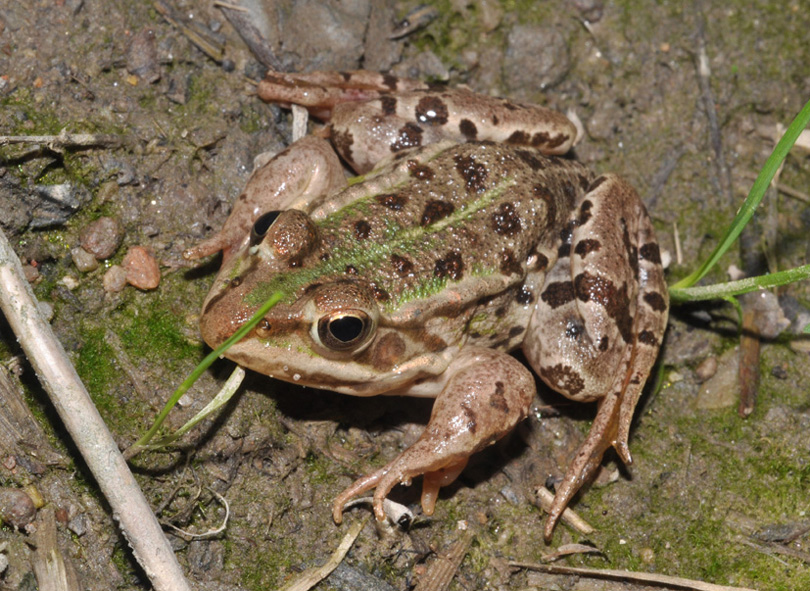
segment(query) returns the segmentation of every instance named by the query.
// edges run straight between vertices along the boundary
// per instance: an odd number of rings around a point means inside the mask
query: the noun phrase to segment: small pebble
[[[103,260],[112,256],[116,251],[122,242],[124,237],[125,232],[123,227],[116,219],[109,217],[102,217],[87,225],[81,232],[79,238],[81,247],[86,251],[90,253],[98,260]]]
[[[71,291],[75,290],[80,284],[76,278],[71,275],[66,275],[56,282],[61,285],[62,285]]]
[[[78,271],[85,273],[91,272],[98,268],[98,261],[93,255],[81,247],[73,247],[70,252],[73,262]]]
[[[695,371],[697,379],[700,383],[704,382],[712,377],[716,374],[718,365],[717,359],[714,355],[703,360],[698,366]]]
[[[125,288],[127,280],[127,272],[120,265],[112,265],[104,275],[102,282],[105,292],[110,293],[116,293],[120,292]]]
[[[129,249],[123,261],[122,265],[126,272],[126,279],[128,283],[141,290],[150,290],[158,287],[160,280],[160,272],[158,262],[148,249],[140,246],[134,246]]]
[[[30,496],[21,490],[5,487],[0,489],[0,520],[16,528],[23,528],[32,522],[36,514],[36,508],[34,503]]]
[[[149,27],[143,29],[133,37],[127,50],[126,57],[126,64],[127,70],[130,74],[134,74],[148,83],[158,82],[161,75],[157,49],[155,41],[155,32]]]
[[[739,370],[739,352],[737,348],[726,351],[718,360],[717,373],[701,385],[696,402],[696,408],[701,409],[718,409],[730,407],[739,399],[740,388],[738,376]]]
[[[655,561],[655,553],[653,549],[649,547],[645,547],[640,550],[640,557],[642,561],[646,564],[653,564]]]
[[[23,273],[26,279],[30,283],[34,283],[38,281],[40,277],[40,272],[39,274],[38,268],[30,264],[28,264],[23,266]]]
[[[68,522],[67,526],[69,530],[79,537],[83,536],[87,531],[87,518],[85,513],[79,513]]]

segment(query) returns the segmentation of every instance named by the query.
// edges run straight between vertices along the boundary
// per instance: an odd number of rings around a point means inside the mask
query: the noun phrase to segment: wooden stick
[[[157,591],[186,591],[190,589],[155,516],[79,377],[50,326],[40,315],[33,292],[23,275],[20,262],[0,229],[0,307],[55,408],[113,510],[113,516],[119,522],[135,556]]]

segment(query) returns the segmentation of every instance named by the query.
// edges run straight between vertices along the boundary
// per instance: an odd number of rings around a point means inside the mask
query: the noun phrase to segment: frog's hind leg
[[[526,417],[535,392],[534,377],[525,366],[505,353],[481,347],[469,347],[462,350],[437,380],[443,387],[435,402],[429,423],[417,442],[384,467],[357,480],[336,498],[333,505],[333,518],[339,524],[342,520],[343,507],[350,498],[377,487],[372,501],[376,518],[381,521],[385,518],[383,501],[394,486],[401,483],[408,484],[415,476],[424,475],[421,503],[426,515],[432,514],[440,487],[450,484],[462,471],[471,455],[498,440]]]
[[[615,175],[605,175],[595,180],[581,200],[562,236],[558,260],[547,278],[532,323],[538,334],[523,345],[527,357],[545,382],[570,398],[581,401],[599,400],[599,409],[588,436],[577,452],[557,490],[544,531],[545,537],[550,538],[554,525],[570,500],[597,469],[606,450],[613,446],[626,465],[632,463],[627,441],[634,410],[657,355],[666,324],[668,303],[667,289],[651,223],[642,202],[631,186]]]

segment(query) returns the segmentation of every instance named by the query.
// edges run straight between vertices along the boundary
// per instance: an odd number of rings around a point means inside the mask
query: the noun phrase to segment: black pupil
[[[362,320],[355,316],[343,316],[330,321],[329,326],[329,330],[333,337],[344,343],[350,342],[358,337],[362,334],[364,324]]]
[[[254,224],[251,233],[251,245],[258,244],[265,235],[272,224],[276,219],[280,213],[279,211],[271,211],[264,214],[257,219]]]

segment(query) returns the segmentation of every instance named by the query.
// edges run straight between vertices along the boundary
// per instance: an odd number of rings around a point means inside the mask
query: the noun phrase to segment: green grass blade
[[[280,301],[285,296],[280,292],[274,292],[250,319],[219,347],[207,355],[203,360],[189,375],[174,392],[161,411],[148,431],[124,453],[125,458],[129,459],[144,449],[159,430],[169,413],[179,400],[205,371],[226,351],[234,344],[240,340],[262,320],[268,311]]]
[[[726,233],[724,237],[709,257],[697,270],[672,286],[671,290],[677,291],[682,289],[691,287],[704,277],[736,240],[743,228],[754,214],[776,172],[795,142],[810,120],[810,100],[796,117],[786,131],[767,160],[754,183],[749,194]]]
[[[810,265],[804,265],[792,269],[730,282],[705,286],[682,288],[671,287],[669,291],[671,300],[674,304],[731,297],[760,289],[768,289],[810,277]]]

